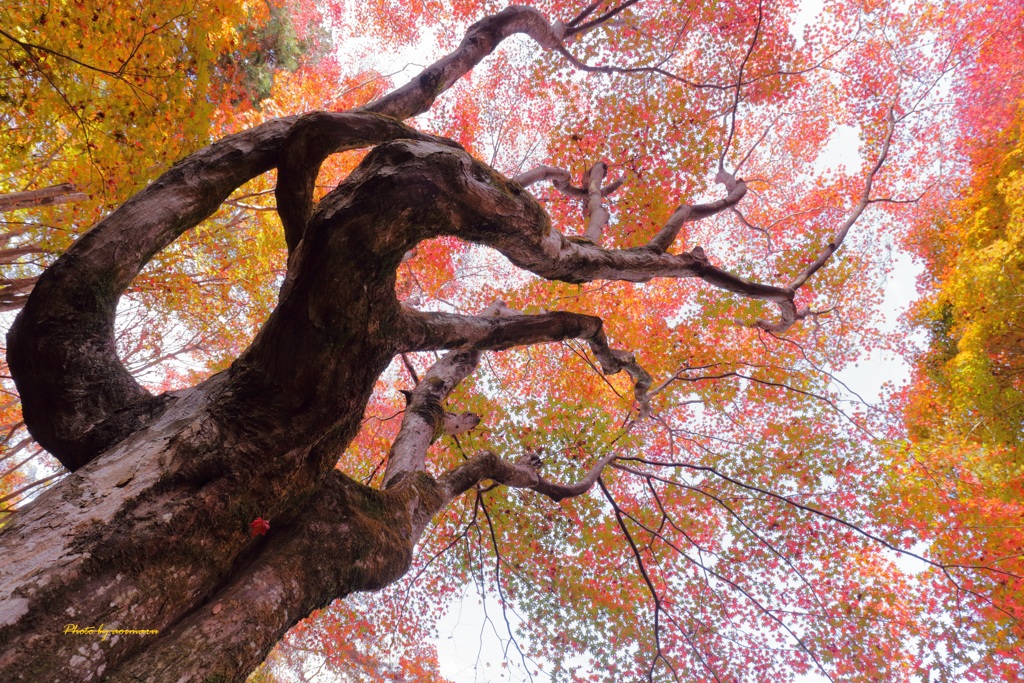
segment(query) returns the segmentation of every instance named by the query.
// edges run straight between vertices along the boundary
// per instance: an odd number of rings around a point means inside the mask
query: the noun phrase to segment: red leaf
[[[250,523],[251,533],[253,537],[258,536],[265,536],[270,528],[269,520],[258,517]]]

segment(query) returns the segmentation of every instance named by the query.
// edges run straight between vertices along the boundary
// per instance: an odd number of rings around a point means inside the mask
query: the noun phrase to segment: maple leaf
[[[261,517],[258,517],[250,523],[250,529],[252,537],[259,536],[265,536],[270,529],[270,521]]]

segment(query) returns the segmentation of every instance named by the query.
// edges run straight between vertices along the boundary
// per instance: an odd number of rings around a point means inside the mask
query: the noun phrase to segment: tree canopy
[[[555,2],[529,6],[426,2],[341,5],[218,2],[202,7],[123,3],[106,13],[84,2],[0,9],[5,158],[0,189],[7,192],[5,309],[23,309],[7,338],[15,393],[6,407],[8,468],[33,438],[71,472],[5,520],[0,669],[10,679],[243,680],[290,628],[299,622],[252,680],[283,680],[321,665],[347,680],[444,680],[431,641],[438,615],[471,583],[493,604],[515,667],[553,680],[798,681],[1018,680],[1022,650],[1017,289],[1020,233],[1022,4],[836,1],[813,5],[782,0]],[[883,321],[894,249],[921,257],[923,298],[896,332]],[[900,354],[914,366],[911,383],[866,400],[843,383],[877,348]],[[83,642],[59,632],[69,620],[160,633]],[[379,55],[416,46],[436,52],[428,66],[393,70]],[[16,466],[0,494],[19,493]]]

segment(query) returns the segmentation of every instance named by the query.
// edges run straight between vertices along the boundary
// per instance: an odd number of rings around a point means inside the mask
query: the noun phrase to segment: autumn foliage
[[[434,642],[437,619],[473,585],[485,602],[510,662],[526,676],[542,671],[552,680],[785,681],[813,675],[834,681],[1019,680],[1024,616],[1024,461],[1020,455],[1024,319],[1019,303],[1024,233],[1024,84],[1015,56],[1024,52],[1024,4],[826,2],[817,10],[788,0],[551,2],[535,4],[566,36],[553,50],[518,36],[452,85],[412,126],[451,141],[534,195],[569,244],[692,256],[703,275],[545,279],[517,267],[499,253],[452,233],[421,242],[398,263],[394,289],[405,310],[475,315],[502,300],[506,311],[538,315],[560,310],[600,317],[614,348],[632,351],[651,381],[642,389],[635,373],[610,374],[584,338],[489,351],[446,400],[447,411],[477,415],[472,427],[437,432],[425,468],[436,479],[482,453],[543,459],[545,481],[576,482],[597,462],[608,463],[587,493],[553,501],[530,489],[481,482],[439,512],[419,542],[407,577],[385,590],[340,601],[296,626],[251,681],[283,680],[321,665],[346,680],[444,681]],[[213,2],[201,9],[138,1],[101,11],[87,3],[62,3],[45,12],[29,2],[0,9],[0,67],[11,87],[0,95],[0,193],[70,183],[89,198],[5,215],[4,268],[15,310],[42,269],[87,228],[179,158],[227,134],[308,110],[343,111],[375,103],[418,70],[378,57],[414,48],[435,57],[456,51],[469,24],[504,7],[495,3],[366,2],[344,10],[341,3]],[[276,175],[267,173],[238,188],[217,213],[165,249],[137,278],[119,308],[118,347],[125,364],[153,390],[176,390],[231,367],[277,304],[289,264],[275,197]],[[337,468],[359,483],[384,490],[389,457],[413,394],[441,355],[414,351],[398,355],[379,378],[357,435],[338,456]],[[896,333],[886,322],[885,284],[900,249],[923,263],[920,299]],[[34,453],[8,382],[0,499],[30,484],[16,453]],[[909,385],[887,387],[878,400],[858,395],[847,383],[879,349],[912,363]],[[350,175],[366,154],[356,149],[328,158],[315,183],[317,200]],[[264,543],[283,527],[260,511],[245,517],[246,535]],[[536,184],[525,174],[541,166],[553,171]]]

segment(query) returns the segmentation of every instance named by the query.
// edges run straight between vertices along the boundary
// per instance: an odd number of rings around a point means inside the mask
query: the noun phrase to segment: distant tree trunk
[[[79,191],[70,183],[64,183],[59,185],[16,193],[0,194],[0,213],[6,213],[18,210],[87,200],[89,196]],[[35,275],[21,276],[4,276],[0,280],[0,312],[21,309],[38,279]],[[27,244],[18,239],[23,230],[9,230],[0,234],[0,267],[12,265],[21,257],[43,252],[37,244]]]
[[[21,192],[0,194],[0,214],[16,210],[41,206],[66,203],[88,199],[88,195],[77,191],[71,183],[64,183],[54,186]]]

